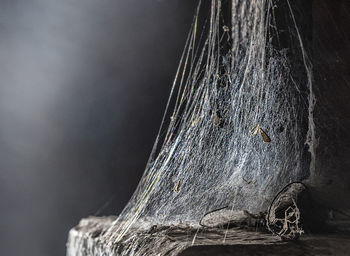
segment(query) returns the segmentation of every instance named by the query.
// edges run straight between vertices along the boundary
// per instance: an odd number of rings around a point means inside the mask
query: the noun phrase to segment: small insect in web
[[[229,27],[225,25],[223,27],[224,32],[229,32]]]
[[[270,138],[265,131],[261,128],[259,122],[256,127],[251,131],[252,135],[255,136],[258,134],[259,131],[262,137],[264,142],[271,142],[271,139]]]
[[[180,181],[179,179],[175,185],[173,191],[174,189],[174,192],[178,193],[180,189],[182,179],[180,179]]]
[[[252,182],[252,180],[248,180],[243,177],[242,178],[247,184],[251,184]]]
[[[217,111],[215,111],[213,115],[213,119],[214,125],[219,126],[221,125],[222,121],[220,113]]]
[[[225,124],[224,121],[223,117],[221,112],[215,108],[212,114],[212,119],[214,126],[221,128],[223,128]]]

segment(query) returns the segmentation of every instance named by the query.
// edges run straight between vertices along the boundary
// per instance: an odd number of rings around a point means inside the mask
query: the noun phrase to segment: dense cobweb
[[[198,226],[202,217],[208,212],[224,207],[229,207],[234,210],[245,210],[253,214],[266,211],[275,195],[288,183],[307,179],[311,176],[314,150],[314,134],[312,114],[314,102],[312,88],[311,69],[292,9],[288,1],[273,1],[269,0],[253,1],[232,0],[232,17],[228,21],[222,13],[222,0],[211,0],[211,15],[205,25],[199,24],[200,6],[198,7],[174,81],[160,130],[140,184],[127,206],[105,235],[112,242],[119,242],[142,219],[147,219],[154,224],[164,225],[184,223],[194,227]],[[281,13],[284,25],[280,27]]]

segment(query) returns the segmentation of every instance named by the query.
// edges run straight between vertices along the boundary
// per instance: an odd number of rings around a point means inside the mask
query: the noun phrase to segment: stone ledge
[[[79,224],[70,231],[67,246],[67,256],[101,256],[130,255],[179,255],[183,256],[204,255],[284,255],[350,255],[350,236],[346,235],[303,235],[297,242],[285,242],[269,233],[254,231],[249,231],[245,229],[236,227],[228,229],[212,228],[194,228],[186,225],[172,226],[154,226],[140,230],[131,231],[129,236],[118,243],[111,243],[108,239],[108,234],[106,231],[111,225],[116,218],[115,216],[109,217],[91,217],[81,220]],[[135,248],[135,244],[140,245]]]

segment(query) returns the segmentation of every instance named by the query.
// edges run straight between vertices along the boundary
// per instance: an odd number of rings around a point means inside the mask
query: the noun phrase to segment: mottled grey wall
[[[123,207],[133,192],[142,173],[156,135],[165,104],[197,2],[196,0],[42,0],[0,0],[0,235],[0,255],[52,256],[64,255],[67,231],[83,217],[96,214],[117,214]]]

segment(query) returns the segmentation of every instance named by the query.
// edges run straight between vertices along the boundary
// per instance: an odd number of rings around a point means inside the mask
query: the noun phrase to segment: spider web
[[[140,183],[131,200],[117,219],[104,235],[111,244],[120,242],[132,230],[146,228],[139,223],[142,218],[153,225],[173,225],[184,223],[192,227],[199,227],[200,220],[208,212],[225,207],[235,210],[243,210],[255,215],[266,211],[274,197],[285,185],[295,181],[301,181],[311,176],[314,171],[315,143],[315,134],[312,114],[315,101],[312,85],[311,68],[292,7],[288,1],[248,1],[232,0],[232,19],[227,21],[222,13],[223,2],[219,0],[212,0],[210,17],[205,24],[200,24],[200,3],[197,9],[171,90],[165,113],[151,155]],[[258,132],[252,134],[252,129],[259,126]]]

